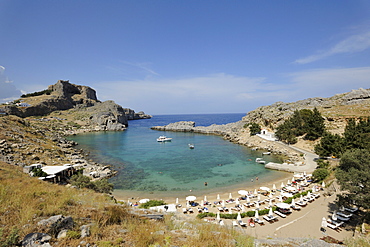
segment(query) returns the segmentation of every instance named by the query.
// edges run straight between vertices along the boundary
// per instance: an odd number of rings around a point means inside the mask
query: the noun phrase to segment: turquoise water
[[[173,122],[185,120],[194,120],[197,125],[207,126],[214,123],[219,124],[238,121],[246,114],[209,114],[205,115],[180,115],[154,116],[149,120],[135,120],[129,122],[129,128],[123,132],[108,132],[88,133],[70,137],[79,143],[78,147],[90,151],[90,158],[98,162],[112,165],[119,173],[109,181],[114,184],[115,190],[132,191],[147,193],[167,194],[193,191],[193,192],[251,183],[251,179],[258,177],[262,182],[281,176],[280,172],[265,169],[263,165],[257,164],[254,159],[261,156],[262,151],[254,151],[243,146],[237,145],[223,139],[219,136],[178,132],[166,132],[151,130],[151,126],[163,125]],[[155,140],[162,134],[174,139],[170,142],[160,143]],[[276,157],[267,155],[262,158],[267,161],[277,162]],[[194,150],[188,147],[189,143],[195,144]],[[203,184],[207,182],[207,187]]]

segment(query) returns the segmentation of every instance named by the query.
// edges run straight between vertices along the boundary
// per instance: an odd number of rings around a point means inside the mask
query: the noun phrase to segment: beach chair
[[[293,205],[295,206],[291,206],[292,209],[297,210],[301,210],[301,206]]]
[[[204,211],[200,208],[198,208],[198,213],[202,213]]]
[[[354,215],[352,213],[350,214],[346,214],[342,212],[336,212],[337,215],[347,218],[349,218]]]
[[[338,215],[338,214],[337,212],[336,216],[338,220],[343,221],[345,222],[350,220],[350,218],[342,217]]]
[[[204,207],[203,210],[206,214],[207,213],[209,212],[208,208]]]
[[[327,223],[327,227],[328,227],[332,229],[337,231],[338,229],[339,228],[335,225],[328,222]]]
[[[242,220],[239,220],[238,223],[241,227],[247,227],[248,224],[243,222]]]
[[[220,207],[216,208],[220,211],[218,212],[224,212],[224,208]]]
[[[264,219],[269,222],[271,223],[274,222],[273,218],[270,217],[266,215],[264,215],[263,218]]]
[[[275,212],[274,210],[274,213],[283,218],[286,218],[286,215],[276,210]]]
[[[259,219],[260,218],[254,218],[254,222],[259,224],[260,225],[264,225],[264,221]]]
[[[187,209],[185,208],[183,208],[183,213],[186,214],[187,213]]]
[[[349,212],[354,213],[358,211],[358,208],[356,207],[348,208],[350,207],[344,207],[345,210]]]
[[[232,224],[235,228],[236,227],[240,225],[234,220],[233,219]]]
[[[189,208],[188,211],[189,213],[193,213],[194,212],[192,208]]]

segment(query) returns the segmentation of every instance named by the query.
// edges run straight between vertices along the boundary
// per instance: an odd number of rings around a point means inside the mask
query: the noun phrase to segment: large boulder
[[[50,234],[53,236],[57,236],[57,235],[61,230],[68,229],[72,229],[72,228],[74,224],[72,217],[66,217],[62,215],[51,216],[50,218],[39,221],[37,225],[41,228],[41,230]]]
[[[43,233],[28,233],[24,238],[22,242],[22,246],[25,247],[51,247],[51,245],[49,243],[51,236],[47,234]]]

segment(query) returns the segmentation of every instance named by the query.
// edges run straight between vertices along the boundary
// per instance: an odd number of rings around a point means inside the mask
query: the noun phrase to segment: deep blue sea
[[[272,180],[285,176],[280,172],[265,169],[263,165],[256,163],[255,159],[262,156],[262,151],[253,151],[247,147],[235,144],[225,140],[221,136],[179,132],[167,132],[151,130],[151,126],[160,126],[179,121],[194,121],[197,126],[208,126],[214,124],[224,124],[239,121],[246,114],[196,114],[194,115],[156,115],[149,119],[135,120],[129,121],[129,126],[127,130],[122,132],[98,132],[81,134],[70,138],[80,143],[77,147],[90,151],[90,158],[97,162],[112,165],[118,172],[117,176],[111,178],[110,182],[114,184],[115,193],[130,194],[151,194],[162,196],[185,194],[191,191],[195,194],[207,191],[222,189],[226,187],[235,188],[239,186],[247,186],[251,184],[251,179],[258,177],[260,182],[266,185]],[[160,143],[155,140],[161,135],[173,138],[171,142]],[[267,161],[277,162],[276,157],[267,155],[262,158]],[[188,143],[195,144],[194,150],[188,147]]]

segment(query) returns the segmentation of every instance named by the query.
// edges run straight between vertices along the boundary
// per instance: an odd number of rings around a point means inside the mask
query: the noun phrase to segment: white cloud
[[[324,51],[317,52],[316,54],[299,59],[298,59],[294,62],[300,64],[305,64],[320,60],[333,55],[345,53],[350,53],[361,52],[369,48],[370,46],[370,31],[367,31],[360,34],[353,35],[341,41],[329,49]]]
[[[5,73],[5,67],[1,66],[0,67],[0,103],[6,102],[9,101],[16,99],[20,97],[21,93],[6,76]]]
[[[291,91],[288,97],[294,98],[295,100],[299,99],[303,99],[311,97],[327,97],[335,95],[335,94],[348,92],[353,89],[364,88],[370,88],[370,67],[360,67],[356,68],[347,68],[325,69],[308,70],[289,74],[288,76],[291,82]]]
[[[113,99],[124,107],[132,108],[137,111],[142,110],[149,113],[193,113],[200,112],[204,113],[237,112],[245,112],[247,107],[245,106],[255,99],[261,97],[257,92],[264,89],[264,84],[265,78],[258,78],[238,77],[221,73],[212,75],[189,78],[156,80],[125,81],[103,82],[92,86],[97,90],[99,99],[104,100]]]

